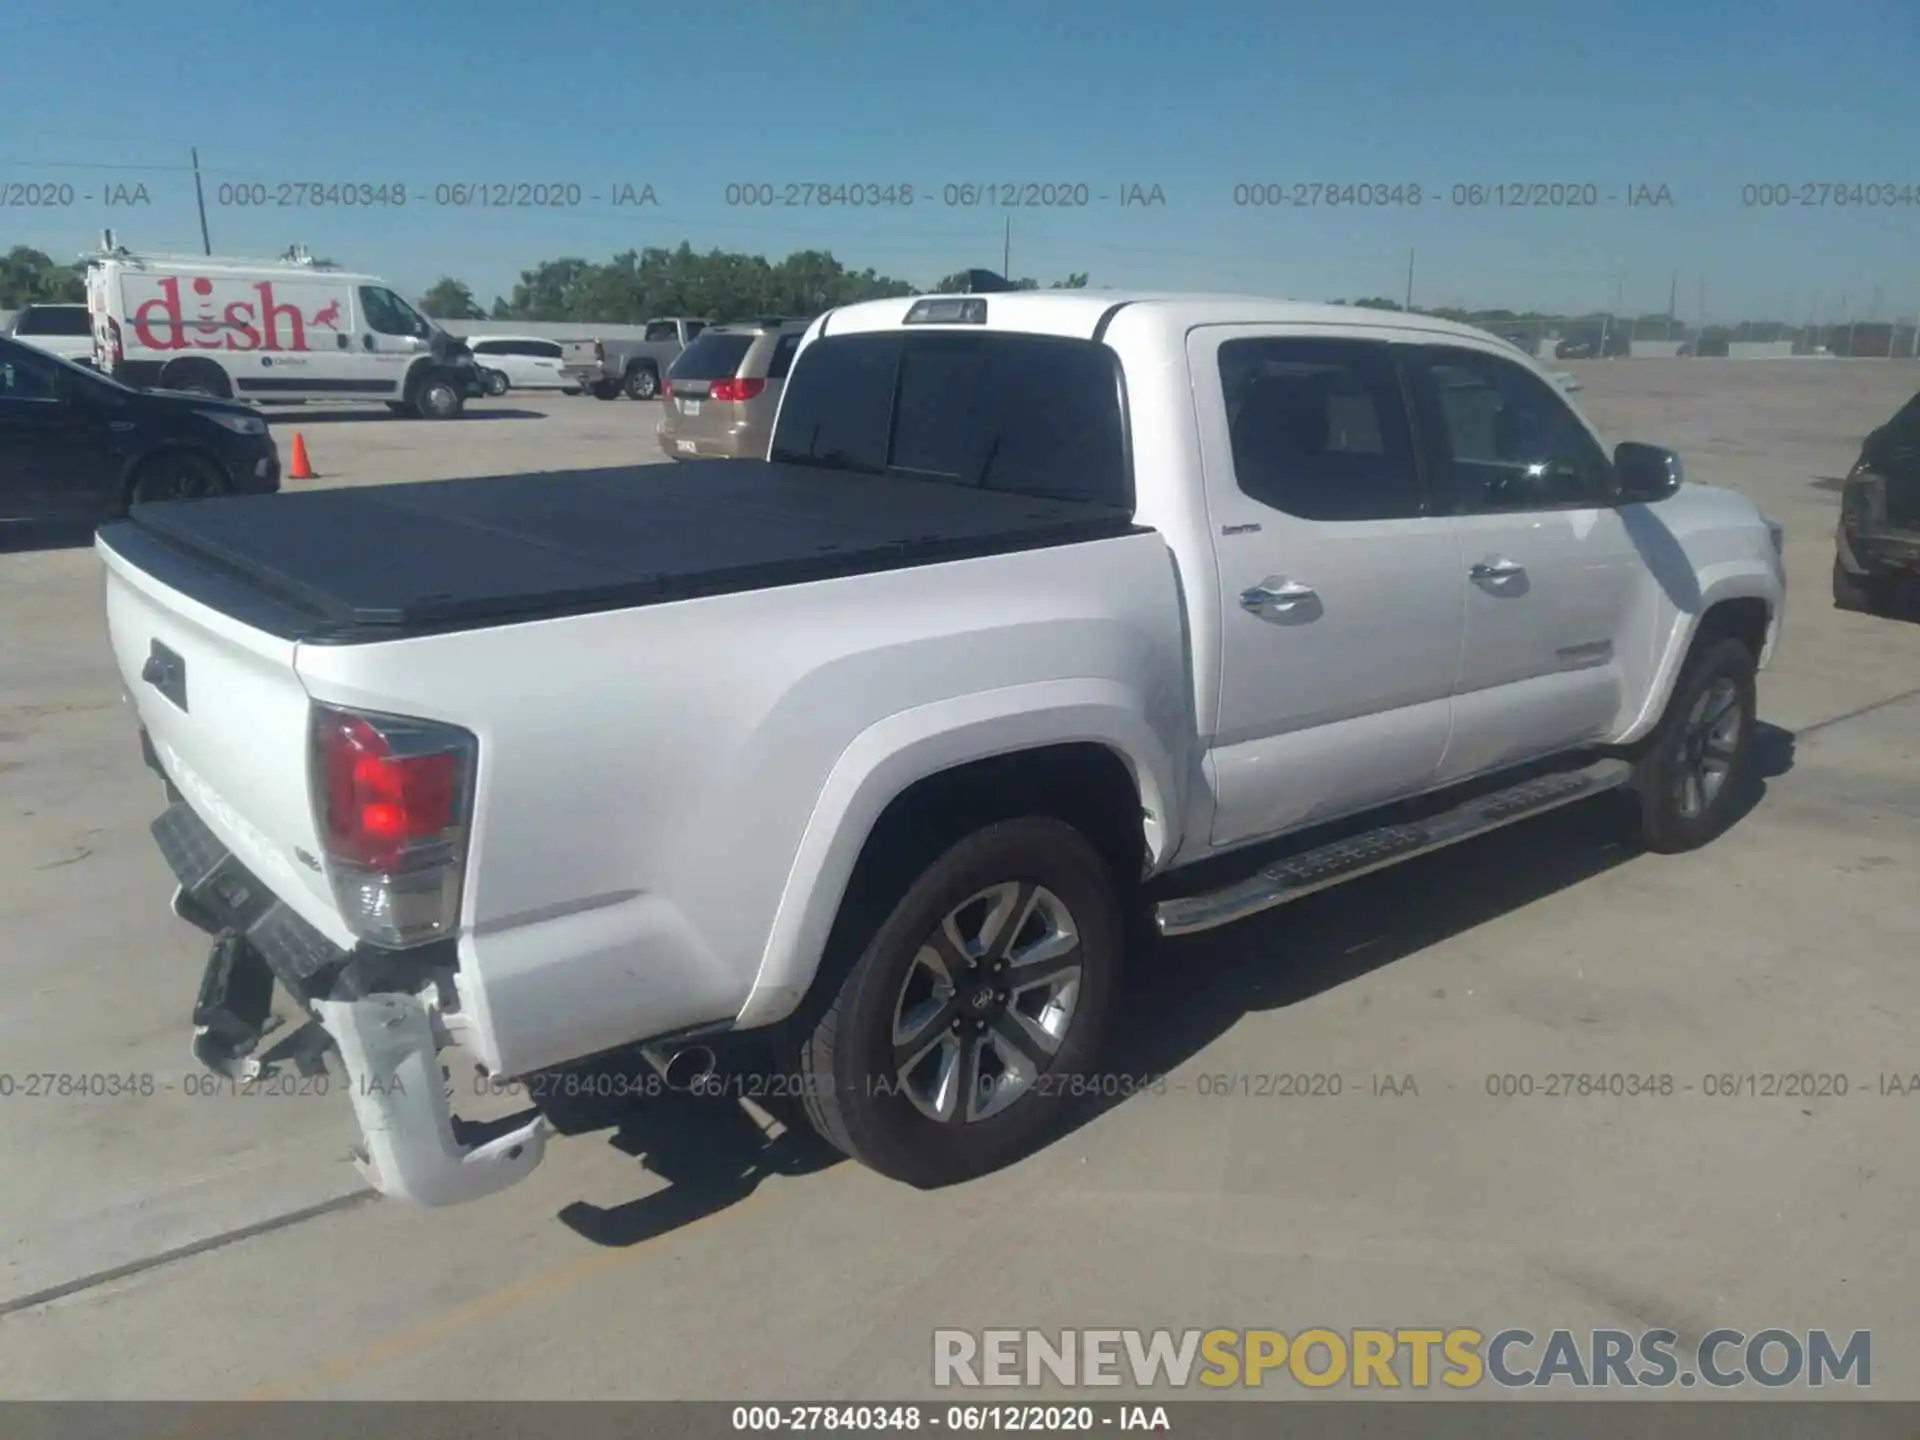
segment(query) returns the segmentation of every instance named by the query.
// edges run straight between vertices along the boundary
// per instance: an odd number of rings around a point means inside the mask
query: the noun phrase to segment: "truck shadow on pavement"
[[[90,520],[25,520],[0,522],[0,554],[87,547],[92,545],[98,521]]]
[[[1107,1069],[1117,1078],[1168,1074],[1191,1060],[1249,1013],[1297,1005],[1511,912],[1597,877],[1643,853],[1634,839],[1633,797],[1618,791],[1532,819],[1330,889],[1235,926],[1178,940],[1157,942],[1132,965]],[[1773,781],[1794,765],[1794,736],[1778,726],[1756,723],[1753,766],[1735,808],[1733,826],[1745,823]],[[1095,1098],[1063,1131],[1067,1135],[1127,1100],[1125,1094]]]
[[[1323,892],[1236,926],[1178,941],[1142,939],[1133,950],[1105,1072],[1118,1078],[1168,1074],[1193,1059],[1248,1014],[1298,1004],[1634,859],[1632,799],[1617,792],[1575,805]],[[765,1130],[735,1098],[671,1095],[553,1117],[564,1134],[614,1127],[609,1143],[670,1184],[655,1192],[613,1208],[577,1201],[558,1212],[560,1221],[592,1244],[621,1248],[649,1240],[744,1201],[768,1177],[798,1178],[843,1163],[844,1158],[814,1134],[793,1103],[775,1097],[757,1100],[780,1124]],[[1733,823],[1741,824],[1764,797],[1769,783],[1794,767],[1793,734],[1761,721],[1756,727],[1752,768]],[[745,1046],[727,1060],[721,1074],[778,1081],[772,1057]],[[1127,1100],[1119,1095],[1088,1100],[1051,1138],[1057,1142]]]

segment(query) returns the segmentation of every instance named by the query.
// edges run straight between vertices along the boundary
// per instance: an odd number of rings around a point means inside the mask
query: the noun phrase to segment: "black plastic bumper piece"
[[[183,917],[213,934],[241,936],[302,1003],[327,989],[317,982],[345,963],[349,956],[275,896],[223,844],[185,802],[175,802],[151,826],[152,833],[182,889],[176,908]]]

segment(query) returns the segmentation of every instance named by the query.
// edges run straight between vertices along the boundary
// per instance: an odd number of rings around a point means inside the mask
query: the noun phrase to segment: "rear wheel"
[[[629,398],[642,401],[654,399],[659,390],[659,377],[651,366],[642,364],[630,371],[625,378],[624,391]]]
[[[1650,850],[1674,854],[1700,847],[1718,836],[1731,821],[1749,768],[1756,706],[1756,658],[1747,645],[1737,639],[1725,638],[1705,642],[1688,660],[1650,745],[1639,761],[1635,784],[1640,799],[1642,839]]]
[[[210,458],[188,451],[168,451],[147,460],[135,471],[130,487],[130,502],[136,504],[164,503],[209,498],[231,492],[231,484],[226,472]]]
[[[231,380],[223,369],[207,360],[187,360],[168,365],[160,375],[159,388],[223,399],[231,399],[233,395]]]
[[[922,1188],[954,1183],[997,1170],[1030,1152],[1089,1089],[1117,992],[1125,931],[1115,885],[1107,866],[1080,832],[1056,818],[1033,816],[989,825],[955,844],[926,868],[868,931],[879,905],[853,899],[834,941],[863,947],[821,1013],[803,1023],[794,1048],[808,1117],[828,1143],[879,1172]]]
[[[416,408],[407,402],[384,401],[387,408],[394,414],[408,417],[417,415]]]

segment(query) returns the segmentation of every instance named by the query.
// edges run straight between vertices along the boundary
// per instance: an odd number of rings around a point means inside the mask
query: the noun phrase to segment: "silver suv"
[[[708,327],[681,353],[668,372],[662,391],[665,411],[657,432],[662,451],[675,460],[718,458],[766,458],[783,385],[799,343],[809,321],[772,317]]]

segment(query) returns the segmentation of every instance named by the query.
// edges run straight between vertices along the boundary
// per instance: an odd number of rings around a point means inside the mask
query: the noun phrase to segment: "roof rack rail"
[[[344,268],[335,263],[315,260],[305,245],[296,244],[274,257],[230,255],[210,255],[192,252],[138,251],[118,242],[112,231],[103,231],[99,247],[82,254],[81,259],[117,259],[134,262],[198,263],[215,265],[268,267],[289,266],[325,271],[339,271]]]

